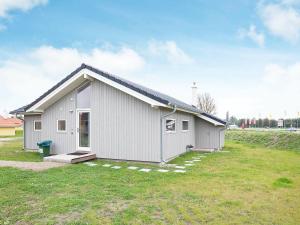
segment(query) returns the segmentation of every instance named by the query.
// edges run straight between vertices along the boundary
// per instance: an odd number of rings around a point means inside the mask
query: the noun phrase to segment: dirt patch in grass
[[[28,162],[10,161],[0,160],[0,167],[12,167],[25,170],[41,171],[46,170],[52,168],[61,167],[67,165],[63,163],[47,162]]]

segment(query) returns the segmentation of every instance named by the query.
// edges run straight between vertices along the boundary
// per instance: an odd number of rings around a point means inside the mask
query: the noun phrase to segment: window
[[[90,92],[91,86],[90,88],[90,83],[86,83],[78,89],[77,94],[77,108],[86,109],[86,108],[90,108]]]
[[[57,132],[65,132],[66,130],[66,120],[57,120]]]
[[[41,131],[42,127],[41,121],[39,120],[35,120],[34,123],[34,131]]]
[[[187,120],[183,120],[182,123],[182,131],[188,131],[189,129],[189,121]]]
[[[176,120],[174,119],[166,119],[166,131],[169,132],[175,132],[176,126],[175,127]]]

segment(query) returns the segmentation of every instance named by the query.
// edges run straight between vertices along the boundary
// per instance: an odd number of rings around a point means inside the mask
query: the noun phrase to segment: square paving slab
[[[140,169],[139,171],[144,172],[150,172],[151,170],[152,169],[142,168],[144,169]]]

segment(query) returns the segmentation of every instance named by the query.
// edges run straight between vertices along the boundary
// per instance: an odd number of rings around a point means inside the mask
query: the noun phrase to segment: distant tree
[[[229,119],[229,124],[234,125],[238,125],[239,123],[238,124],[238,120],[235,116],[231,116]]]
[[[270,119],[266,118],[264,119],[263,120],[263,127],[269,127],[270,125],[269,120]]]
[[[263,126],[263,121],[260,117],[257,122],[257,127],[262,128]]]
[[[245,119],[239,119],[238,122],[238,126],[241,127],[242,127],[243,124],[245,124]]]
[[[277,120],[271,119],[270,122],[270,127],[273,128],[277,128],[278,124]]]
[[[216,106],[215,101],[211,96],[209,93],[202,93],[204,94],[199,94],[197,97],[197,107],[201,110],[207,113],[212,114],[216,114]]]

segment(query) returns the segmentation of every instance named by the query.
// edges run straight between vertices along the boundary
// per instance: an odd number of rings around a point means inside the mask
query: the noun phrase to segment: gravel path
[[[17,140],[21,140],[24,138],[22,137],[11,137],[1,138],[0,136],[0,142],[4,142]]]
[[[52,168],[65,166],[67,164],[63,163],[47,162],[26,162],[14,161],[10,161],[0,160],[0,167],[12,167],[26,170],[41,171],[46,170]]]

